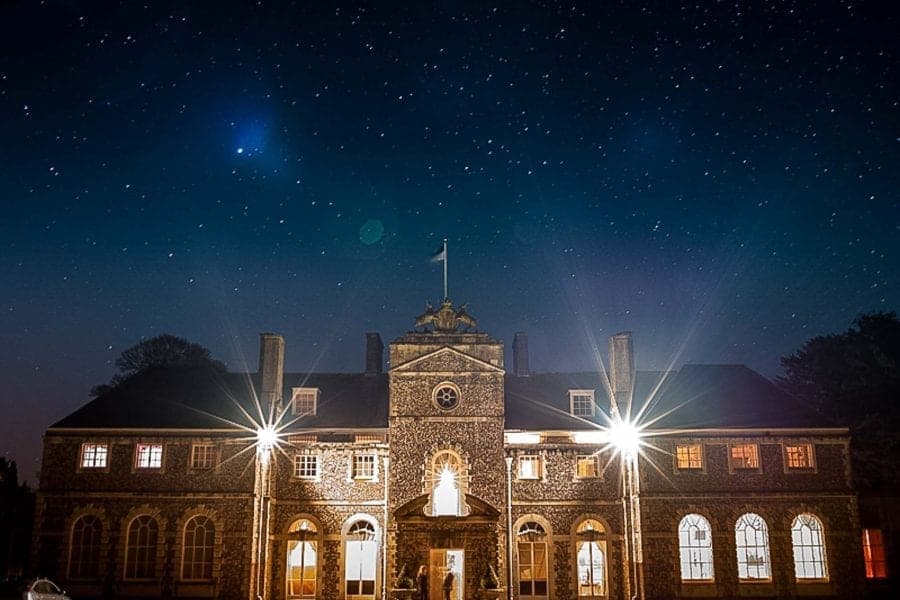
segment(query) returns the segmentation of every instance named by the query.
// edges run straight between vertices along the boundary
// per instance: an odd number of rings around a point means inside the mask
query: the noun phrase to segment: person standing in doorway
[[[426,565],[421,565],[418,570],[416,579],[418,594],[418,600],[428,600],[428,574]]]
[[[453,572],[454,562],[453,557],[451,556],[447,566],[447,572],[443,580],[443,584],[442,584],[444,600],[452,600],[451,597],[453,589],[455,577],[454,570]]]

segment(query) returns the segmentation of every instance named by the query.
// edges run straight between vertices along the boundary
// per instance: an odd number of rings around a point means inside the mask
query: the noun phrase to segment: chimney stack
[[[635,373],[632,335],[631,332],[620,332],[609,338],[610,382],[613,394],[611,410],[613,416],[621,415],[626,416],[630,415]]]
[[[383,373],[383,354],[384,346],[379,333],[375,332],[366,332],[366,339],[365,375],[376,375]]]
[[[260,333],[260,356],[259,360],[260,388],[260,398],[261,404],[266,410],[273,409],[274,413],[279,409],[282,399],[285,342],[282,336],[274,333]]]
[[[529,366],[528,339],[526,332],[518,332],[514,334],[513,347],[513,371],[516,376],[530,376]]]

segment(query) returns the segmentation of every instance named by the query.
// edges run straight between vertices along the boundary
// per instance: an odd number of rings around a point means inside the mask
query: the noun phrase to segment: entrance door
[[[431,549],[430,554],[429,583],[429,600],[461,600],[465,597],[464,586],[465,579],[464,560],[464,551],[460,549]]]

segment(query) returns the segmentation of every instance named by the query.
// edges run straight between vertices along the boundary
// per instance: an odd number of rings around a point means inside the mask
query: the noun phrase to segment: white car
[[[27,589],[23,594],[23,600],[72,600],[58,586],[48,579],[42,578],[36,580],[29,585]]]

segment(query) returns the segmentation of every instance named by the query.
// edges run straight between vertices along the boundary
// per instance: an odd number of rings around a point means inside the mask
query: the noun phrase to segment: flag
[[[442,262],[446,261],[446,247],[443,243],[436,252],[432,256],[430,261],[434,263],[437,262]]]

